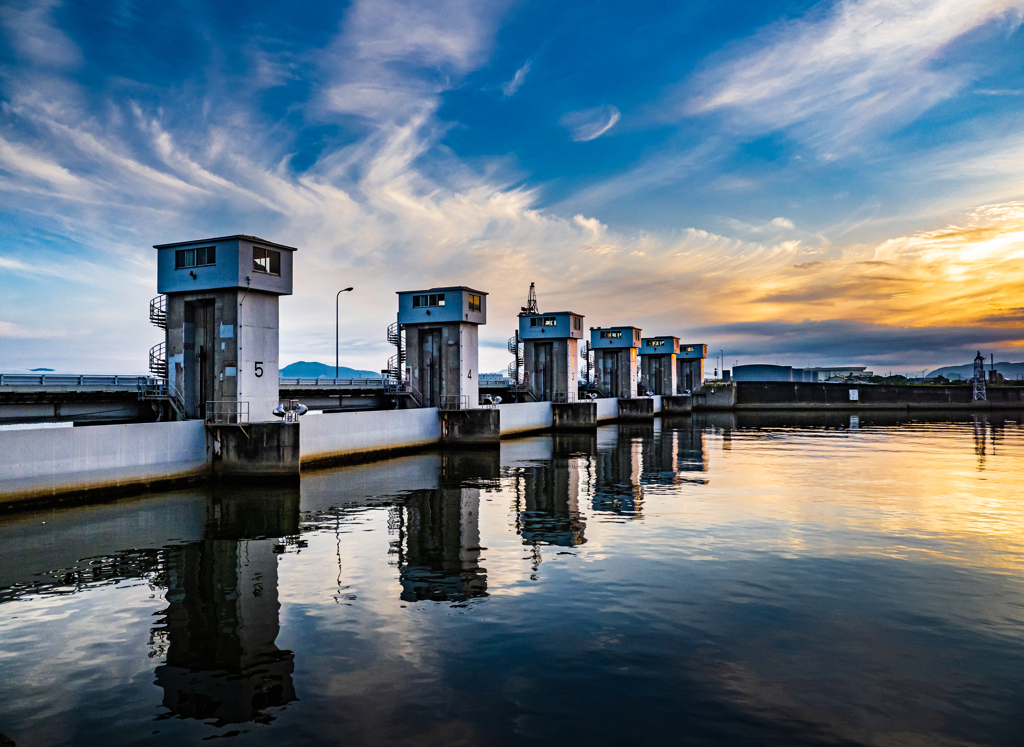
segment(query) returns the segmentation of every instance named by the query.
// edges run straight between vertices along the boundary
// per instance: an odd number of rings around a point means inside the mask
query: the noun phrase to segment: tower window
[[[648,340],[648,344],[653,347],[660,347],[665,345],[665,341],[656,339],[654,340]]]
[[[262,248],[254,247],[253,252],[253,271],[268,274],[280,275],[280,252]]]
[[[578,331],[582,331],[582,318],[573,316],[573,329]]]
[[[177,250],[175,253],[175,269],[183,269],[204,266],[214,265],[216,260],[216,246],[210,246],[201,248]]]
[[[613,330],[609,331],[607,330],[605,331],[601,331],[600,335],[601,339],[619,339],[623,336],[621,330]]]
[[[412,304],[413,308],[418,308],[432,306],[445,306],[445,294],[425,294],[423,295],[414,295],[412,298]]]
[[[482,312],[482,303],[480,295],[469,294],[468,299],[469,312]]]

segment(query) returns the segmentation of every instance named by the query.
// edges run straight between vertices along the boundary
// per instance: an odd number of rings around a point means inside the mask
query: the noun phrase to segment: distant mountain
[[[287,377],[312,378],[335,378],[335,367],[317,362],[298,361],[280,369],[280,376]],[[338,370],[338,378],[380,378],[382,373],[363,370],[358,370],[342,366]]]
[[[51,368],[33,368],[35,369],[30,369],[30,371],[35,372],[52,372],[55,370]]]
[[[942,367],[928,373],[926,378],[933,378],[941,375],[952,380],[960,379],[967,380],[973,376],[973,364]],[[998,372],[1008,379],[1024,379],[1024,363],[996,362],[995,367]],[[986,360],[985,369],[987,373],[992,368]]]

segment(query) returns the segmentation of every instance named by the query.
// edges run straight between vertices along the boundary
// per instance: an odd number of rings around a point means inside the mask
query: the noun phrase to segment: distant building
[[[813,372],[817,374],[817,381],[844,381],[848,378],[866,378],[874,375],[874,371],[868,371],[865,366],[844,366],[842,367],[824,367],[808,368],[802,369],[806,372]]]
[[[749,365],[734,366],[732,370],[732,380],[737,381],[780,381],[789,382],[793,381],[793,368],[789,366],[783,366],[764,364],[753,364]]]
[[[733,370],[733,381],[786,381],[808,383],[831,382],[845,382],[851,379],[865,379],[875,374],[862,366],[796,368],[784,366],[765,364],[753,364],[741,366],[735,366]]]

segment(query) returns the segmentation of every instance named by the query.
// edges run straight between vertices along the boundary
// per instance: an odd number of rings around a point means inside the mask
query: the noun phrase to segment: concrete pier
[[[494,407],[484,409],[450,410],[439,410],[440,432],[440,440],[442,444],[453,446],[498,446],[500,439],[500,411]]]
[[[214,478],[238,481],[298,481],[300,470],[300,423],[268,422],[243,425],[208,425],[208,430],[213,446],[212,470]]]
[[[586,429],[592,429],[597,427],[597,406],[595,402],[573,402],[569,403],[552,403],[552,429],[556,431],[568,431]]]
[[[661,410],[662,414],[667,415],[689,414],[692,410],[692,395],[676,395],[674,396],[663,396],[661,402]]]
[[[705,386],[693,393],[692,398],[692,408],[708,410],[725,409],[731,410],[736,404],[736,395],[737,389],[734,383],[719,383]]]
[[[652,420],[654,417],[654,399],[647,397],[642,398],[628,399],[619,399],[618,404],[619,409],[618,416],[619,420],[625,421],[636,420]]]

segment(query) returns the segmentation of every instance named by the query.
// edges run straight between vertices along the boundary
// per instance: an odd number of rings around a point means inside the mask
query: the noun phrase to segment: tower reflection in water
[[[649,423],[622,423],[599,435],[592,503],[592,511],[627,520],[642,518],[646,491],[687,482],[706,484],[706,478],[694,474],[708,471],[704,430],[690,418],[662,419]]]
[[[299,532],[299,489],[284,488],[277,490],[260,489],[249,492],[218,489],[211,500],[204,540],[165,548],[166,561],[157,584],[166,586],[167,607],[160,625],[152,630],[153,655],[165,658],[165,663],[155,669],[156,684],[164,690],[163,705],[169,712],[159,718],[175,717],[214,720],[218,726],[252,721],[266,723],[274,719],[268,709],[284,706],[296,699],[293,683],[294,654],[275,645],[279,630],[278,557],[284,545],[281,538],[296,537]]]
[[[516,531],[523,539],[523,544],[573,547],[585,543],[585,521],[579,508],[579,497],[589,489],[591,460],[596,451],[596,436],[590,433],[570,434],[553,434],[551,458],[539,464],[529,464],[516,468],[513,477],[515,488]]]
[[[653,438],[653,424],[620,424],[599,435],[598,452],[595,461],[595,477],[592,501],[593,512],[612,515],[626,520],[642,518],[644,495],[641,477],[645,445],[650,449]]]
[[[441,455],[438,488],[412,491],[391,509],[390,530],[396,537],[391,543],[391,553],[397,556],[402,601],[413,602],[426,600],[460,602],[487,596],[486,570],[480,566],[481,552],[479,522],[480,491],[498,487],[500,453],[496,450],[452,452]]]

